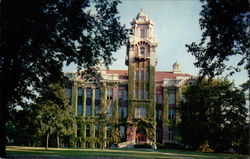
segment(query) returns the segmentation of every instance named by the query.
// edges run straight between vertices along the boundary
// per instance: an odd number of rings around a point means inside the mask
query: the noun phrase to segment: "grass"
[[[49,148],[47,151],[45,148],[39,147],[28,147],[12,146],[8,146],[7,149],[7,155],[26,155],[47,156],[61,156],[68,157],[66,156],[77,157],[111,157],[115,158],[119,157],[130,158],[164,158],[179,159],[188,158],[193,159],[218,158],[246,158],[246,156],[236,155],[225,154],[205,153],[195,152],[176,150],[165,149],[163,150],[141,149],[82,149],[60,148]]]

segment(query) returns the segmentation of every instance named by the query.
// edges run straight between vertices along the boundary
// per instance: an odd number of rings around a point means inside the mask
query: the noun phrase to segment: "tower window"
[[[137,87],[135,90],[135,98],[138,99],[139,97],[139,91]]]
[[[144,107],[136,107],[135,112],[135,117],[138,117],[136,118],[141,117],[143,118],[146,117],[146,108]]]
[[[145,55],[145,47],[140,47],[140,55],[143,56]]]
[[[140,37],[142,38],[146,38],[146,29],[142,28],[140,31]]]
[[[139,73],[138,69],[135,73],[136,79],[137,80],[139,80]]]
[[[149,80],[149,70],[146,70],[146,80]]]
[[[141,74],[141,80],[144,80],[144,71],[142,69]]]

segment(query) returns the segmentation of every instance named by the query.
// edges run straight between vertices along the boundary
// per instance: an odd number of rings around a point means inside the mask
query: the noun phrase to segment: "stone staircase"
[[[134,142],[129,141],[127,142],[123,142],[118,144],[118,148],[133,148],[136,143]]]

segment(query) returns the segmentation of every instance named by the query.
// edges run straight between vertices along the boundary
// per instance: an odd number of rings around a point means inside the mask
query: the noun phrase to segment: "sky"
[[[172,65],[177,61],[181,65],[182,73],[187,73],[196,76],[199,70],[193,65],[195,58],[191,54],[187,52],[186,44],[190,44],[193,42],[199,42],[201,38],[201,32],[199,24],[199,14],[201,10],[201,5],[200,1],[196,0],[123,0],[122,3],[118,7],[121,24],[126,26],[126,28],[131,28],[130,22],[137,16],[141,9],[148,15],[149,19],[152,19],[155,24],[154,29],[154,34],[158,43],[157,51],[157,56],[158,62],[156,68],[157,71],[172,71]],[[126,47],[124,46],[113,54],[115,59],[117,59],[110,67],[110,69],[122,69],[126,70],[128,69],[125,63]],[[247,74],[245,71],[240,72],[229,78],[235,81],[236,85],[241,84],[247,80]],[[68,72],[75,72],[77,68],[73,65],[66,67],[64,67],[63,71]],[[239,58],[233,56],[228,64],[235,64]]]

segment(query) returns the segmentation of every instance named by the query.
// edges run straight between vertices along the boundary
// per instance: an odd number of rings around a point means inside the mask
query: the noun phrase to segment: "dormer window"
[[[145,56],[145,47],[140,47],[140,54],[141,56]]]

